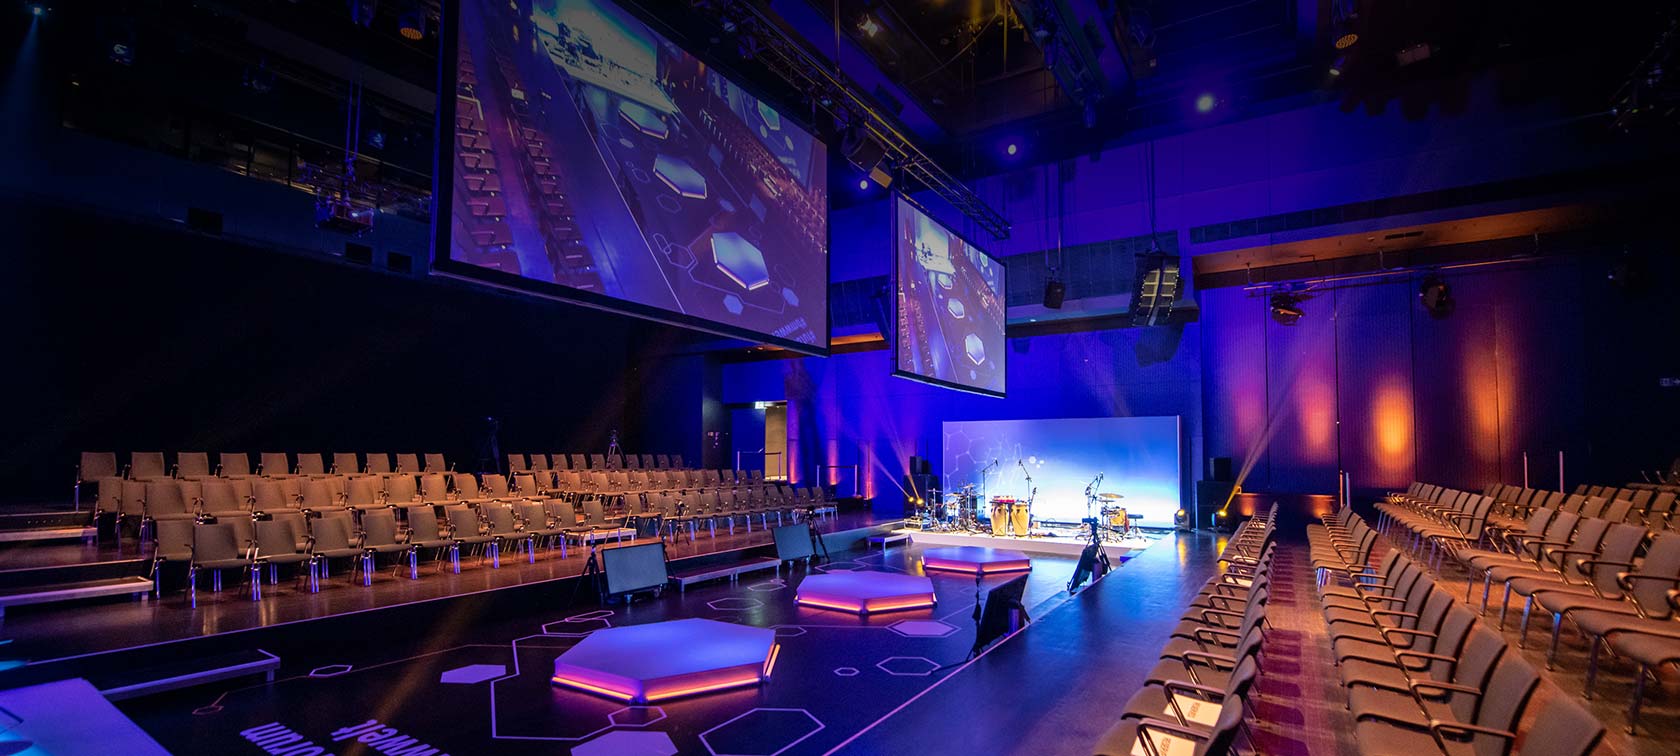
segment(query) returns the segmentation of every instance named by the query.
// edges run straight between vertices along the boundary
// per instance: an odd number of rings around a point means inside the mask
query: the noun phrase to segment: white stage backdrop
[[[943,427],[943,485],[948,493],[968,483],[983,485],[986,496],[1013,496],[1024,501],[1034,486],[1037,490],[1033,511],[1036,519],[1075,522],[1087,516],[1085,489],[1099,473],[1105,475],[1098,491],[1123,494],[1119,504],[1143,518],[1141,525],[1169,527],[1180,504],[1181,471],[1178,416],[944,422]]]

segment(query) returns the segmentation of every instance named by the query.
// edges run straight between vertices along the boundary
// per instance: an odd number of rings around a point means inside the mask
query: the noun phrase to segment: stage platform
[[[908,535],[912,542],[926,546],[975,547],[1021,551],[1031,555],[1050,555],[1077,558],[1089,542],[1085,539],[1063,536],[1015,537],[953,532],[927,531],[910,528],[900,528],[892,531],[896,534]],[[1117,541],[1105,543],[1104,550],[1113,562],[1130,557],[1162,539],[1166,531],[1146,532]]]

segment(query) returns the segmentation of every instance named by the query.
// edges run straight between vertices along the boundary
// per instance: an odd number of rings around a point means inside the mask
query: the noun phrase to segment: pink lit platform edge
[[[703,619],[687,619],[597,630],[555,659],[552,683],[636,704],[759,684],[771,676],[779,650],[773,630]]]
[[[990,574],[1025,571],[1031,571],[1031,559],[1021,551],[964,546],[935,548],[923,551],[923,569],[954,571],[969,573]]]
[[[885,572],[863,571],[859,572],[839,572],[807,576],[798,588],[794,601],[801,605],[847,612],[863,615],[894,611],[933,607],[936,601],[931,580],[927,577]]]

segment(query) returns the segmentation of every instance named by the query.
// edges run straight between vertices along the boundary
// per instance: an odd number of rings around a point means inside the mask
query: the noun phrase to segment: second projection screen
[[[1006,388],[1005,295],[1005,266],[933,218],[902,195],[895,195],[893,216],[896,269],[897,324],[894,345],[895,374],[919,380],[990,395],[1003,396]]]
[[[449,270],[519,288],[562,296],[739,336],[827,349],[827,149],[820,140],[608,0],[461,0],[449,262]]]

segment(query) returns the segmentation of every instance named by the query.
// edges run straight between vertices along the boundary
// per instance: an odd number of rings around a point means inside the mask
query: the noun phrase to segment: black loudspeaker
[[[1204,479],[1214,481],[1234,481],[1232,458],[1226,457],[1208,457],[1204,473]]]
[[[1234,481],[1203,480],[1196,483],[1195,510],[1192,514],[1191,522],[1192,528],[1211,527],[1213,514],[1222,508],[1230,497],[1235,487]]]
[[[930,461],[926,458],[918,455],[912,455],[909,459],[909,473],[912,475],[930,475],[932,474]]]
[[[1065,296],[1065,285],[1062,281],[1056,280],[1047,280],[1045,287],[1043,305],[1049,309],[1060,309],[1063,304]]]

